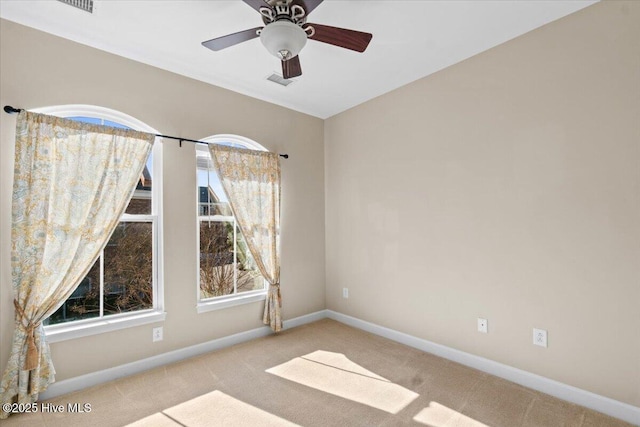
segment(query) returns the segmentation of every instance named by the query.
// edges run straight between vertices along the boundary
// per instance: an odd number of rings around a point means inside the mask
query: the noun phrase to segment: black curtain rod
[[[178,140],[181,148],[183,141],[187,142],[198,143],[206,143],[206,142],[185,138],[170,136],[158,134],[153,134],[157,137],[165,138],[169,139]],[[4,106],[4,111],[7,113],[12,114],[21,112],[24,109],[19,109],[8,105]],[[286,154],[279,154],[279,156],[288,159],[290,155]]]

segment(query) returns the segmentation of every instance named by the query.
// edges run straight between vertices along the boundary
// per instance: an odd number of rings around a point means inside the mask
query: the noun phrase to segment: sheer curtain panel
[[[11,259],[15,314],[15,326],[10,357],[0,384],[0,403],[33,403],[54,379],[55,373],[42,323],[64,303],[85,276],[112,234],[135,188],[155,139],[154,135],[140,132],[81,123],[66,119],[23,111],[17,116],[14,178],[12,208],[12,252]],[[0,409],[0,419],[10,415]]]
[[[268,152],[234,148],[210,143],[209,148],[215,167],[227,196],[232,210],[249,248],[262,275],[270,283],[266,301],[263,321],[278,333],[282,328],[280,282],[279,224],[280,220],[280,186],[281,174],[278,154]]]

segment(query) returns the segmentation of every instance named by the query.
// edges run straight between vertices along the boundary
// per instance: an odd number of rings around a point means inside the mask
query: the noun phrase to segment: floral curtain
[[[7,367],[0,383],[0,403],[33,403],[54,379],[55,373],[42,323],[63,304],[85,276],[115,228],[136,186],[155,138],[152,134],[81,123],[70,120],[23,111],[17,117],[14,180],[12,210],[12,268],[15,314],[15,327],[11,352]],[[0,409],[0,419],[10,415]]]
[[[217,171],[235,217],[250,250],[262,275],[270,284],[266,301],[263,321],[277,332],[282,329],[280,279],[279,231],[280,211],[280,170],[279,155],[275,153],[234,148],[210,143],[209,148]]]

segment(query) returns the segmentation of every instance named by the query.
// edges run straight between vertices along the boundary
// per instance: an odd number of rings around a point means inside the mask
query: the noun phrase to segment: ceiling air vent
[[[93,6],[94,0],[57,0],[59,1],[66,4],[70,5],[83,10],[90,13],[93,13]]]
[[[266,78],[268,79],[267,80],[271,81],[280,85],[285,86],[285,87],[294,82],[293,80],[289,79],[285,79],[281,76],[275,73]]]

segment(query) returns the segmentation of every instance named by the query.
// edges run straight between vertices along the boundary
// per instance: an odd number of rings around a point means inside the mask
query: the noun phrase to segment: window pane
[[[199,187],[199,216],[214,216],[218,215],[225,216],[233,216],[230,206],[227,202],[223,202],[217,201],[214,197],[214,195],[211,191],[207,192],[207,187]]]
[[[150,153],[141,175],[138,181],[133,195],[125,211],[128,214],[135,214],[148,215],[152,213],[152,187],[153,183],[152,174],[152,162],[153,154]]]
[[[153,237],[154,221],[145,216],[145,222],[121,222],[112,235],[100,258],[93,266],[78,287],[59,309],[43,322],[46,325],[100,317],[111,314],[132,312],[153,308]],[[135,191],[125,210],[128,215],[154,215],[152,208],[153,168],[153,156],[151,152],[136,185]],[[125,129],[132,129],[120,123],[88,115],[68,117],[76,121]]]
[[[226,195],[212,163],[208,148],[197,146],[196,153],[198,197],[198,212],[200,224],[200,298],[205,299],[264,289],[265,283],[247,247],[239,228],[234,229],[233,215]],[[225,143],[222,145],[241,146],[233,143]]]
[[[236,235],[237,267],[237,293],[264,289],[265,282],[255,263],[254,259],[249,250],[239,228],[237,228]]]
[[[199,150],[196,152],[197,172],[197,179],[199,190],[199,199],[200,203],[205,203],[209,201],[213,203],[224,203],[228,202],[227,197],[218,176],[214,170],[213,163],[208,153],[204,153]],[[225,215],[227,213],[221,213]]]
[[[153,302],[153,295],[152,222],[120,222],[104,250],[104,315],[114,314],[152,308]]]
[[[221,221],[208,221],[204,220],[200,222],[200,286],[202,299],[232,294],[234,293],[234,268],[233,245],[233,223]]]
[[[100,258],[98,258],[87,275],[61,307],[48,318],[44,323],[45,325],[50,324],[62,323],[71,321],[97,317],[100,315],[100,306],[99,302],[100,296]]]

